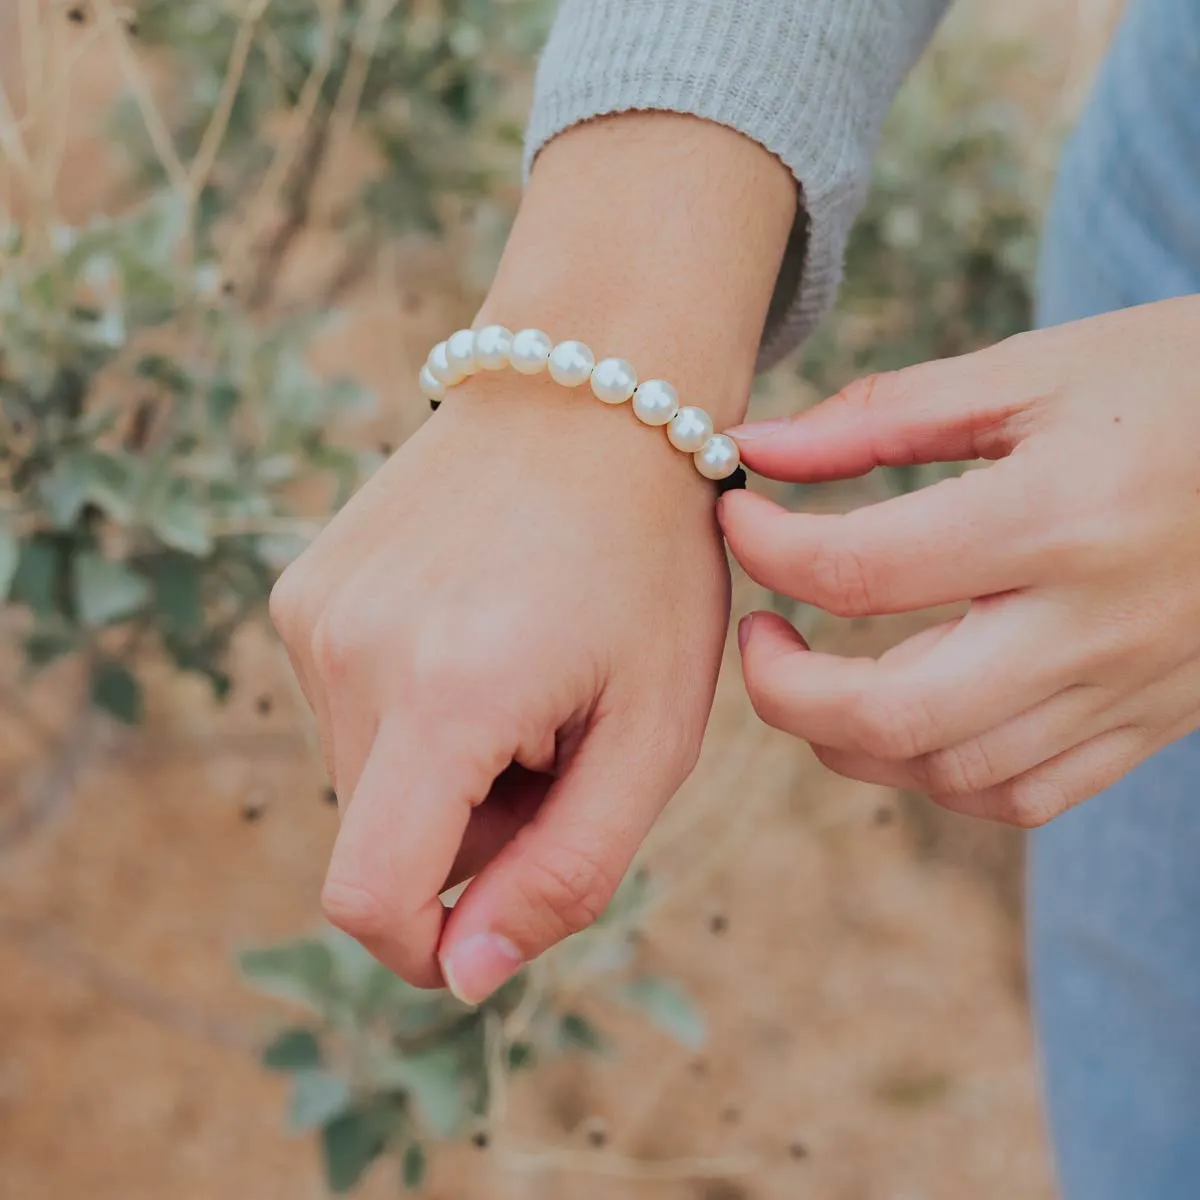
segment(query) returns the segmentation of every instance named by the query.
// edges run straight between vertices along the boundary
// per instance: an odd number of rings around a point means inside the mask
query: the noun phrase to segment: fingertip
[[[448,990],[463,1004],[474,1007],[482,1003],[518,973],[524,965],[523,955],[513,942],[502,935],[486,932],[463,938],[440,952],[439,960]]]
[[[729,491],[721,497],[717,507],[718,519],[724,534],[731,546],[735,549],[772,517],[786,511],[766,496],[747,490]]]
[[[744,630],[739,626],[739,637],[744,655],[752,649],[760,654],[776,654],[800,651],[807,652],[810,648],[807,642],[791,623],[778,613],[764,610],[749,614],[743,621]]]

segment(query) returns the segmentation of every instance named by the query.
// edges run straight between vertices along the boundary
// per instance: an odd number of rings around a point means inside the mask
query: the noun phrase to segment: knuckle
[[[920,758],[929,752],[934,741],[935,727],[925,705],[916,698],[896,698],[867,692],[859,696],[850,704],[849,725],[856,732],[860,750],[871,757],[887,761],[907,761]]]
[[[350,672],[369,639],[369,624],[362,614],[342,605],[334,604],[323,613],[313,628],[311,642],[311,658],[320,676],[328,682],[334,682],[345,678]]]
[[[983,791],[997,783],[996,772],[985,747],[980,740],[976,739],[947,749],[926,754],[912,763],[914,772],[926,785],[931,795],[962,796]]]
[[[661,763],[658,773],[673,788],[681,785],[692,773],[700,758],[704,737],[704,721],[692,723],[680,723],[665,730],[662,735],[661,748],[657,753],[646,756],[647,761]]]
[[[274,627],[285,642],[296,636],[302,623],[303,604],[302,598],[306,589],[303,576],[294,563],[284,571],[272,588],[268,603],[269,614]]]
[[[865,560],[852,546],[842,543],[835,546],[821,545],[815,547],[809,567],[816,603],[834,615],[844,617],[854,617],[868,615],[877,610],[879,600],[874,580]]]
[[[472,610],[469,620],[458,620],[448,612],[441,619],[426,620],[415,636],[412,648],[412,671],[418,685],[459,694],[464,690],[474,692],[493,682],[511,684],[513,665],[528,660],[528,652],[536,640],[520,625],[494,609],[486,612]]]
[[[523,885],[524,899],[546,925],[555,940],[577,933],[591,926],[605,910],[616,888],[612,874],[591,855],[578,849],[531,861],[524,875]]]
[[[794,727],[794,722],[791,718],[785,692],[777,671],[772,670],[769,664],[756,664],[746,659],[743,669],[746,691],[754,711],[765,724],[773,728],[793,732],[798,732]]]
[[[1032,776],[1027,776],[1013,781],[999,790],[995,812],[996,818],[1005,823],[1024,829],[1034,829],[1043,826],[1070,806],[1068,799],[1059,785],[1053,781]]]
[[[838,398],[841,402],[857,409],[870,409],[882,403],[891,403],[895,401],[901,376],[901,372],[876,372],[852,381],[839,393]]]
[[[331,878],[326,881],[321,893],[321,907],[326,920],[341,931],[359,940],[377,938],[385,932],[389,914],[388,906],[376,892],[361,885]]]

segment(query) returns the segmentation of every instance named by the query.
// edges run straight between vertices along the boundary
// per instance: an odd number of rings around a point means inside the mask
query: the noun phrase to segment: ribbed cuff
[[[744,133],[781,159],[799,182],[801,205],[770,308],[759,359],[760,369],[770,366],[809,335],[836,300],[847,233],[864,199],[880,125],[898,84],[931,31],[946,0],[564,0],[542,59],[526,143],[526,171],[541,148],[559,132],[590,118],[627,111],[674,111],[708,119]]]

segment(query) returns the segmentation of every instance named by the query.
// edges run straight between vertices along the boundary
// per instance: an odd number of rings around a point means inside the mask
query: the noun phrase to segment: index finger
[[[1023,462],[1013,459],[843,514],[791,513],[762,496],[743,491],[727,493],[719,503],[720,522],[733,553],[749,575],[763,586],[843,617],[905,612],[1014,590],[1032,584],[1048,547],[1045,519],[1038,491]]]
[[[411,716],[394,714],[382,722],[343,816],[322,893],[322,905],[328,921],[357,939],[387,967],[417,987],[439,987],[445,982],[435,955],[447,914],[439,896],[452,868],[474,807],[483,800],[508,759],[497,746],[450,745],[446,736],[424,736]]]

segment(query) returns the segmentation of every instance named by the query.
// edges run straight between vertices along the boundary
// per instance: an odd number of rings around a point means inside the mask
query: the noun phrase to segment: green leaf
[[[40,481],[38,488],[39,497],[45,506],[54,525],[60,529],[67,529],[76,522],[88,498],[90,476],[89,469],[89,456],[81,453],[66,454],[55,464],[51,472]]]
[[[294,1132],[303,1132],[326,1124],[348,1111],[352,1101],[351,1089],[346,1081],[321,1069],[312,1068],[296,1072],[293,1079],[288,1121],[290,1130]]]
[[[145,465],[131,455],[106,455],[97,453],[91,456],[89,466],[89,498],[115,521],[126,525],[133,520],[137,504],[144,481]]]
[[[39,494],[57,528],[67,529],[77,521],[86,503],[92,502],[114,521],[124,524],[132,519],[142,483],[142,466],[129,456],[76,451],[64,455],[39,485]]]
[[[335,976],[347,992],[358,991],[379,964],[375,958],[354,938],[340,930],[330,927],[323,931],[323,939],[329,950],[333,960]]]
[[[356,991],[357,1004],[364,1016],[369,1018],[385,1013],[417,995],[412,987],[381,964],[376,963],[361,981]]]
[[[60,587],[67,563],[66,552],[59,539],[53,535],[39,534],[21,544],[19,564],[10,587],[10,596],[31,608],[36,615],[47,616],[63,612],[66,607],[61,596],[65,589]]]
[[[237,386],[226,380],[221,380],[212,384],[208,390],[208,411],[209,419],[215,429],[222,430],[227,429],[240,402],[241,394]]]
[[[193,387],[193,379],[169,357],[159,354],[148,354],[139,359],[134,372],[140,377],[150,380],[179,395],[186,396],[191,394]]]
[[[141,686],[128,669],[119,663],[103,660],[93,668],[91,683],[91,698],[94,705],[128,726],[139,724],[143,714],[143,703]]]
[[[432,1132],[442,1138],[454,1137],[465,1115],[465,1101],[459,1057],[450,1046],[437,1046],[429,1050],[409,1056],[378,1060],[374,1065],[375,1079],[379,1085],[404,1091],[412,1098],[421,1116]]]
[[[154,592],[155,608],[169,629],[180,634],[194,634],[202,626],[204,615],[203,592],[203,568],[195,558],[180,553],[167,551],[144,560],[137,565],[150,577]]]
[[[75,556],[73,562],[73,596],[76,613],[85,627],[99,628],[130,616],[146,605],[152,595],[152,587],[148,581],[122,563],[111,561],[98,552],[86,551]]]
[[[239,967],[244,978],[260,992],[300,1004],[322,1014],[331,1000],[336,998],[333,958],[327,945],[318,939],[302,938],[275,946],[248,950],[239,955]]]
[[[27,660],[32,667],[39,668],[46,666],[74,650],[77,643],[68,630],[45,629],[33,632],[25,643],[25,652]]]
[[[425,1179],[427,1172],[427,1157],[424,1149],[419,1143],[413,1142],[407,1148],[403,1156],[402,1169],[402,1177],[405,1188],[410,1191],[416,1191],[420,1189]]]
[[[565,1048],[575,1048],[598,1054],[605,1054],[609,1048],[608,1041],[591,1022],[576,1012],[568,1012],[562,1016],[559,1025],[559,1043]]]
[[[261,1060],[266,1068],[276,1071],[291,1072],[319,1067],[321,1063],[321,1049],[317,1038],[310,1029],[295,1027],[283,1031],[262,1051]]]
[[[675,983],[659,977],[643,976],[619,987],[614,994],[618,999],[642,1012],[649,1020],[690,1048],[698,1048],[706,1039],[706,1023],[688,996]]]
[[[6,522],[0,522],[0,606],[7,602],[18,568],[21,555],[21,547],[14,532]]]
[[[336,1117],[324,1126],[322,1133],[322,1148],[327,1182],[330,1189],[335,1195],[343,1195],[351,1191],[361,1180],[367,1169],[384,1151],[389,1136],[399,1124],[401,1114],[377,1106],[369,1108],[356,1109]]]
[[[212,549],[212,540],[205,523],[204,514],[190,490],[177,481],[176,486],[172,488],[164,501],[151,507],[146,519],[151,529],[171,548],[199,557],[206,557]]]

